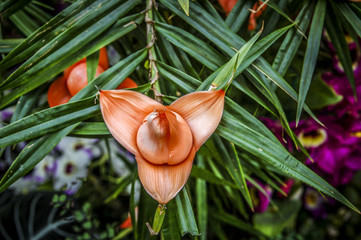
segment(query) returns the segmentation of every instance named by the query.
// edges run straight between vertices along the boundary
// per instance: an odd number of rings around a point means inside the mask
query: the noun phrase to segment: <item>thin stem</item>
[[[158,102],[161,102],[163,95],[160,93],[158,81],[159,77],[159,73],[156,64],[156,55],[154,45],[156,41],[156,37],[155,33],[153,17],[153,9],[154,5],[156,7],[155,1],[153,0],[147,0],[147,6],[145,16],[145,20],[147,28],[147,46],[148,50],[149,68],[149,77],[152,91],[154,92],[155,98]]]

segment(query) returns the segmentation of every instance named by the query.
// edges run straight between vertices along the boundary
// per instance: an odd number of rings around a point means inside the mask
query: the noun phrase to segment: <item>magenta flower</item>
[[[264,190],[262,191],[261,191],[252,184],[253,183],[247,182],[248,187],[249,185],[249,190],[253,204],[255,212],[260,213],[262,213],[267,210],[268,207],[270,203],[270,201],[272,194],[272,190],[268,185],[264,185],[258,181],[257,180],[258,185]]]

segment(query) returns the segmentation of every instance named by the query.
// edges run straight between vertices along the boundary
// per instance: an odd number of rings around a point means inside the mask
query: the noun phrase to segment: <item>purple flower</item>
[[[272,189],[268,186],[264,185],[258,181],[257,180],[258,187],[257,187],[253,184],[249,182],[247,182],[248,187],[249,185],[249,190],[253,204],[255,212],[261,213],[265,211],[268,208],[272,194]]]
[[[350,181],[356,171],[361,169],[361,148],[359,145],[360,139],[354,136],[348,131],[348,127],[340,120],[331,116],[323,116],[318,118],[325,124],[326,128],[324,128],[319,125],[313,120],[304,120],[300,122],[299,127],[295,131],[300,141],[309,152],[314,161],[313,164],[310,160],[306,161],[306,164],[310,165],[313,170],[319,174],[325,176],[333,186],[344,185]]]
[[[315,190],[311,188],[307,188],[304,195],[304,203],[305,209],[309,210],[315,219],[316,218],[323,218],[323,219],[327,217],[327,212],[325,207],[323,204],[325,201],[319,193]]]

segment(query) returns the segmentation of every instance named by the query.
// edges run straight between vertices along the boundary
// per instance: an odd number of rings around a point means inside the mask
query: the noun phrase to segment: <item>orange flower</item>
[[[218,0],[219,3],[225,12],[227,16],[229,14],[237,2],[237,0]]]
[[[261,17],[262,12],[267,8],[267,6],[266,4],[262,6],[263,2],[261,1],[259,1],[255,3],[252,9],[253,10],[250,15],[249,21],[248,30],[251,31],[255,30],[257,25],[256,20],[260,15]]]
[[[64,104],[68,102],[72,96],[69,91],[66,85],[66,80],[64,76],[62,76],[53,82],[49,88],[48,93],[48,103],[50,107],[53,107],[59,105]]]
[[[67,103],[70,99],[88,84],[87,75],[86,62],[86,58],[83,59],[64,70],[64,75],[52,83],[48,91],[48,102],[50,107],[52,107]],[[97,77],[107,69],[109,68],[108,56],[105,47],[100,49],[99,60],[99,64],[96,70],[95,78]],[[116,89],[133,88],[137,87],[137,85],[131,78],[126,78]]]
[[[138,166],[139,177],[146,191],[161,204],[166,204],[179,192],[186,182],[190,173],[195,153],[217,128],[223,113],[225,92],[221,90],[196,92],[185,95],[174,102],[169,106],[165,106],[140,93],[126,90],[100,91],[100,106],[105,123],[116,140],[135,156]]]

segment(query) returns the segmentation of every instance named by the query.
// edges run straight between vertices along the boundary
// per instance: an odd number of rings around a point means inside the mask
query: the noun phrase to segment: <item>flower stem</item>
[[[164,219],[166,211],[166,205],[160,204],[159,204],[157,208],[154,217],[153,224],[152,228],[147,222],[147,226],[149,230],[151,235],[153,236],[158,235],[161,229]]]
[[[154,92],[155,99],[159,102],[161,102],[161,97],[163,96],[160,92],[159,84],[158,81],[159,77],[159,73],[156,64],[156,55],[154,45],[156,41],[156,37],[155,33],[153,17],[153,9],[154,5],[156,8],[155,1],[156,0],[147,0],[147,6],[145,16],[145,20],[147,28],[147,46],[148,50],[149,68],[149,77],[152,91]]]

